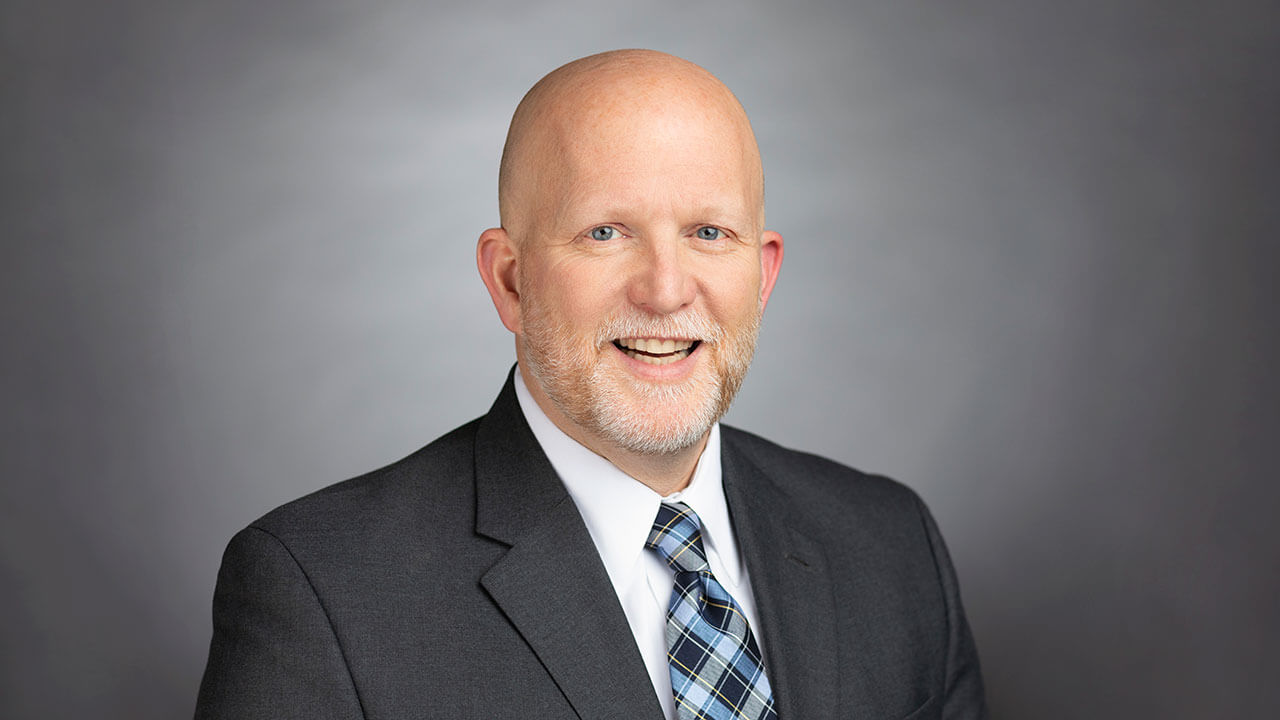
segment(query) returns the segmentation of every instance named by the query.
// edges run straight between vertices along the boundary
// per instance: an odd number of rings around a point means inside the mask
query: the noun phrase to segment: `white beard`
[[[530,373],[563,414],[576,425],[627,450],[643,454],[670,454],[697,444],[728,409],[748,370],[754,351],[762,308],[757,308],[749,322],[729,337],[724,328],[702,315],[688,311],[661,317],[634,314],[606,319],[593,338],[576,337],[566,323],[553,321],[533,296],[525,295],[522,321],[523,337]],[[605,358],[614,339],[632,337],[677,337],[701,340],[697,352],[713,354],[693,376],[683,382],[658,384],[638,380]]]

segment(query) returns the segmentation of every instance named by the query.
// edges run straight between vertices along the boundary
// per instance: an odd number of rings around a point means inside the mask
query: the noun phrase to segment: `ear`
[[[784,243],[783,238],[779,233],[772,231],[767,231],[762,234],[761,255],[761,310],[766,306],[777,279],[784,255]]]
[[[501,228],[491,228],[484,231],[478,239],[476,254],[479,272],[504,326],[513,333],[520,334],[520,299],[517,268],[518,257],[516,249],[507,232]]]

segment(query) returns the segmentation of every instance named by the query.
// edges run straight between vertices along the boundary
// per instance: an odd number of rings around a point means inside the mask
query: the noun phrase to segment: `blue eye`
[[[702,226],[696,232],[696,234],[699,239],[711,241],[717,240],[723,238],[723,232],[717,228],[709,226]]]
[[[607,226],[601,226],[590,231],[589,235],[593,240],[600,241],[607,241],[615,238],[618,234],[615,228]]]

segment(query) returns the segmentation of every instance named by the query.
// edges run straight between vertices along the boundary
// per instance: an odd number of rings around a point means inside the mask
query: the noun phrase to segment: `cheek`
[[[758,311],[760,301],[761,273],[758,258],[736,258],[717,267],[704,275],[703,292],[712,311],[726,321],[735,320],[751,316]]]
[[[545,275],[548,285],[544,290],[547,296],[554,297],[554,301],[566,320],[590,319],[607,315],[615,309],[616,298],[621,294],[621,288],[614,286],[619,274],[603,267],[596,267],[589,263],[565,263]]]

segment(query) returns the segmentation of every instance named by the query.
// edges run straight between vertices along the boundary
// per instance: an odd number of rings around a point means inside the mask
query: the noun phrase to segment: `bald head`
[[[649,50],[620,50],[593,55],[569,63],[544,76],[524,97],[513,116],[502,158],[499,182],[500,223],[517,243],[556,212],[560,202],[576,190],[573,184],[586,166],[612,165],[624,173],[635,163],[665,152],[673,160],[688,146],[720,148],[719,172],[738,174],[763,213],[763,177],[757,145],[744,109],[725,85],[701,67],[671,55]]]

